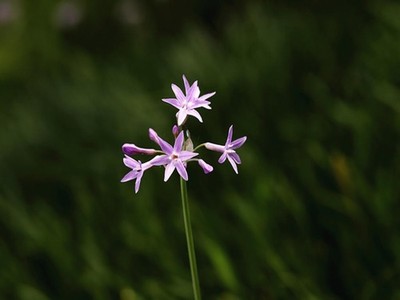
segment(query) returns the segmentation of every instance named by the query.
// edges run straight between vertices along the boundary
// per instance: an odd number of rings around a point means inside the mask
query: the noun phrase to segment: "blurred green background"
[[[0,299],[42,300],[49,299],[191,299],[192,293],[177,174],[164,184],[162,168],[146,171],[139,194],[135,195],[133,182],[122,185],[119,181],[128,170],[122,163],[121,145],[128,141],[146,147],[155,147],[148,137],[149,126],[170,141],[175,109],[160,100],[173,95],[169,85],[173,82],[182,87],[182,73],[191,81],[198,80],[203,93],[215,91],[211,111],[202,110],[204,125],[191,118],[188,123],[195,143],[209,141],[224,144],[228,127],[234,123],[236,138],[247,134],[248,140],[240,151],[243,163],[236,176],[228,164],[218,165],[216,153],[205,153],[206,160],[216,168],[206,177],[197,165],[189,166],[190,181],[188,185],[200,278],[204,299],[400,299],[400,4],[396,1],[369,0],[365,1],[260,1],[110,0],[106,1],[0,0]]]

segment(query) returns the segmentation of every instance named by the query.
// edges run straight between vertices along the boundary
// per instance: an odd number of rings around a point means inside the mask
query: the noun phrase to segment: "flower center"
[[[189,108],[189,104],[190,104],[188,99],[185,99],[182,104],[182,108],[185,108],[183,109],[188,110]]]
[[[172,160],[175,160],[179,158],[179,157],[176,153],[172,153],[170,156],[171,161]]]

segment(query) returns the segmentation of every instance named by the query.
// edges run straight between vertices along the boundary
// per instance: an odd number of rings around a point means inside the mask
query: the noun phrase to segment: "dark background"
[[[135,195],[133,182],[122,184],[118,182],[128,170],[122,163],[121,145],[128,141],[146,147],[154,147],[147,134],[149,126],[170,141],[175,109],[160,100],[172,96],[171,82],[183,86],[181,77],[184,73],[191,82],[198,79],[202,93],[215,91],[211,111],[201,110],[204,125],[191,118],[188,123],[195,143],[210,141],[223,144],[229,125],[235,124],[235,137],[247,135],[249,140],[239,151],[243,162],[237,176],[228,164],[218,165],[216,153],[205,153],[205,159],[216,167],[207,177],[196,165],[189,166],[190,180],[188,186],[203,299],[400,299],[400,4],[396,1],[211,1],[136,0],[106,1],[0,0],[0,298],[28,300],[63,299],[191,299],[192,293],[181,207],[178,177],[175,173],[167,183],[163,182],[162,168],[146,171],[139,194]]]

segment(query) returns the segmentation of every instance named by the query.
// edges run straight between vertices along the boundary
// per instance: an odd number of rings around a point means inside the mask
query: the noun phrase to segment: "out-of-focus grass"
[[[175,110],[159,100],[171,96],[170,82],[181,84],[181,74],[186,74],[190,80],[198,79],[203,92],[218,91],[212,99],[212,110],[203,112],[204,125],[190,119],[189,124],[194,142],[212,141],[223,144],[230,123],[235,125],[235,136],[248,135],[248,141],[240,151],[243,163],[237,177],[228,165],[218,165],[215,153],[205,153],[206,160],[214,165],[214,172],[205,176],[197,166],[189,166],[189,192],[201,283],[205,299],[395,299],[400,296],[399,283],[400,224],[396,213],[399,209],[400,132],[399,79],[400,28],[396,12],[400,10],[398,4],[372,1],[362,5],[346,4],[260,4],[255,1],[244,4],[197,2],[177,11],[167,3],[134,2],[140,18],[136,25],[121,23],[114,13],[112,1],[107,3],[111,13],[97,12],[82,4],[82,21],[75,27],[67,28],[54,26],[53,14],[58,4],[42,0],[35,6],[21,0],[16,20],[0,25],[0,235],[0,296],[5,299],[189,299],[192,293],[176,175],[164,184],[161,168],[146,172],[139,195],[133,194],[133,185],[118,183],[125,171],[119,147],[126,141],[152,147],[146,133],[149,126],[171,141]]]

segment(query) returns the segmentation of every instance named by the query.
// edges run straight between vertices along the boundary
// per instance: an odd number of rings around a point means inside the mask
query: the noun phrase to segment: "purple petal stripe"
[[[237,166],[234,160],[228,155],[228,157],[227,155],[228,160],[232,166],[236,174],[238,174],[238,171]]]
[[[174,84],[172,84],[171,87],[177,99],[177,100],[181,101],[185,100],[185,97],[182,91],[179,87]]]
[[[136,170],[132,170],[128,172],[121,180],[121,182],[126,182],[132,180],[136,178],[138,173]]]
[[[231,143],[233,134],[233,125],[231,125],[228,131],[228,134],[225,146],[227,146]]]
[[[245,136],[243,137],[242,137],[230,143],[230,148],[232,149],[236,149],[240,147],[244,144],[247,139],[247,137]]]
[[[176,139],[174,144],[174,148],[173,148],[175,152],[180,152],[182,149],[183,144],[184,140],[184,133],[185,132],[181,131]]]

